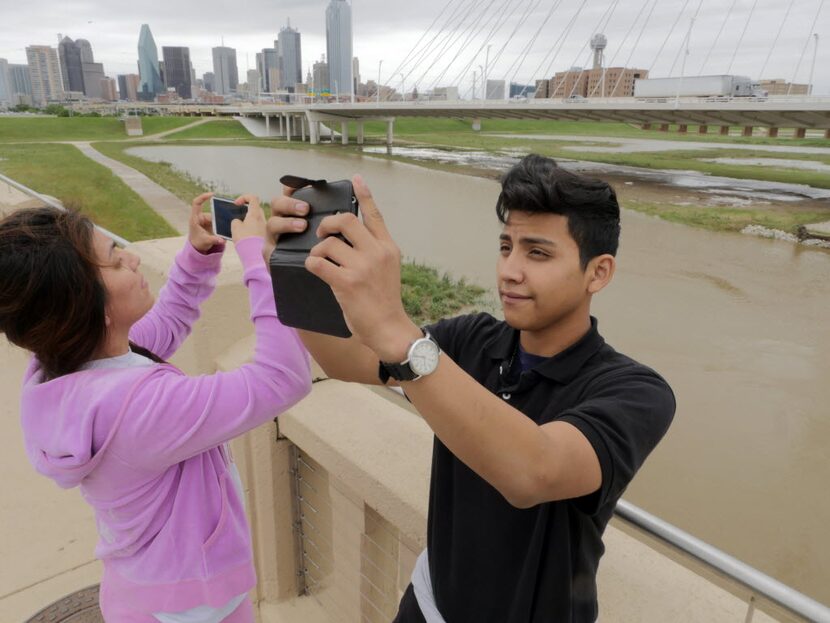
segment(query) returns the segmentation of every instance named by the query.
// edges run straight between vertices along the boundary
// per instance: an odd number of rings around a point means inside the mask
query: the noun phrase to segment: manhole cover
[[[67,596],[48,606],[27,620],[25,623],[105,623],[98,606],[99,584],[78,591]]]

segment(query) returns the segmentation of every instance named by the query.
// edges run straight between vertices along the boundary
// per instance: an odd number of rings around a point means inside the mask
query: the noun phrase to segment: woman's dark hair
[[[93,224],[89,219],[76,212],[47,208],[33,208],[16,211],[0,221],[0,329],[12,343],[34,353],[42,367],[47,380],[76,371],[91,359],[104,340],[106,333],[105,315],[106,293],[93,247]]]
[[[620,231],[620,211],[615,192],[609,184],[569,172],[557,166],[555,160],[532,154],[525,157],[505,174],[502,180],[502,190],[497,201],[496,210],[499,220],[504,224],[510,210],[533,213],[552,213],[567,217],[569,233],[579,247],[581,264],[583,271],[591,259],[602,254],[617,255]]]

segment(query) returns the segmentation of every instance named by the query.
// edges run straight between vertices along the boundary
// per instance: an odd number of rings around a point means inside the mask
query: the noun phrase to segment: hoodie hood
[[[20,413],[26,451],[30,461],[38,472],[50,478],[63,488],[71,488],[79,485],[99,464],[112,437],[128,397],[121,401],[116,413],[112,408],[112,392],[118,390],[123,394],[124,376],[143,377],[148,370],[134,369],[114,370],[110,369],[84,370],[43,382],[43,373],[38,361],[33,357],[25,376],[21,400]]]

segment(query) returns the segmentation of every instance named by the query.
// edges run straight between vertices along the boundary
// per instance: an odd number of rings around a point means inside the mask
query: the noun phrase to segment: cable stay
[[[797,74],[809,43],[810,39],[815,31],[815,27],[826,0],[821,0],[817,10],[813,21],[809,30],[795,69],[787,91],[787,95],[791,94],[793,83],[795,82]]]
[[[616,50],[610,61],[607,63],[608,67],[613,67],[615,61],[618,54],[624,47],[628,39],[641,17],[646,8],[651,0],[645,0],[642,5],[637,15],[631,24],[622,41]],[[592,90],[588,95],[588,97],[592,97],[600,84],[604,84],[604,74],[602,80],[598,81]],[[619,78],[614,88],[610,93],[612,97],[619,82]],[[603,75],[606,68],[603,66]]]
[[[730,73],[744,37],[747,31],[748,27],[758,3],[758,0],[754,0],[754,1],[743,29],[739,38],[731,59],[725,73],[728,75]]]

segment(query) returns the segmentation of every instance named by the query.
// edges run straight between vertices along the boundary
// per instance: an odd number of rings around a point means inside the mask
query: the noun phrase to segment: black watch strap
[[[396,364],[390,363],[380,362],[378,374],[381,381],[384,386],[390,378],[400,381],[410,381],[416,379],[418,376],[411,368],[408,363],[400,363]]]
[[[388,363],[380,361],[379,366],[378,375],[381,382],[385,386],[390,377],[398,381],[411,381],[420,377],[412,370],[409,364],[408,359],[404,362],[400,363]],[[435,339],[422,328],[423,336],[428,338],[435,342]]]

